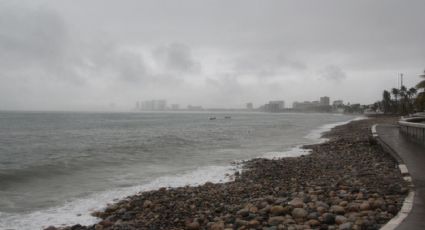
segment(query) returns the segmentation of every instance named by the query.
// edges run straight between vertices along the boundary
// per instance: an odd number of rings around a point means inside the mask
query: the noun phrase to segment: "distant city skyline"
[[[183,110],[194,111],[210,110],[221,109],[232,109],[252,111],[279,112],[285,111],[285,109],[290,109],[307,110],[311,109],[315,110],[319,107],[333,108],[337,108],[345,105],[343,101],[339,99],[335,100],[331,100],[331,98],[327,96],[321,96],[318,100],[312,101],[303,101],[299,102],[297,101],[293,102],[292,106],[288,106],[283,99],[279,100],[271,100],[266,103],[260,104],[256,108],[252,102],[248,102],[238,107],[205,107],[202,105],[196,105],[196,106],[189,104],[187,106],[178,104],[168,104],[168,101],[163,99],[159,100],[159,99],[140,101],[136,101],[135,111],[179,111]]]

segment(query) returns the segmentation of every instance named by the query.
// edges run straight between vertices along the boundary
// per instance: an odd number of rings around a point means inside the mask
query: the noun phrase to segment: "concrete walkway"
[[[425,145],[420,144],[412,141],[400,133],[397,126],[391,125],[376,125],[376,131],[380,139],[398,155],[400,160],[406,165],[413,182],[415,194],[412,210],[404,220],[396,229],[399,230],[406,230],[425,229]]]

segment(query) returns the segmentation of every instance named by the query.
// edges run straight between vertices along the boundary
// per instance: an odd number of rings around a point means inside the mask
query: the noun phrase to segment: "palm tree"
[[[414,101],[413,99],[417,92],[416,88],[413,87],[409,89],[406,93],[408,98],[409,112],[413,112],[414,110]]]
[[[412,99],[416,94],[417,92],[417,89],[413,87],[409,89],[408,92],[408,93]]]
[[[422,111],[425,109],[425,80],[421,80],[416,86],[416,87],[418,90],[422,90],[422,92],[419,92],[417,97],[416,99],[416,103],[419,109]],[[420,75],[420,77],[425,78],[425,71],[424,69],[424,74]]]
[[[399,91],[400,100],[399,102],[402,115],[403,114],[407,114],[408,112],[408,108],[407,103],[408,105],[408,99],[407,88],[403,85],[402,85]]]
[[[390,111],[391,107],[391,95],[389,91],[385,90],[384,89],[383,96],[383,101],[382,101],[384,113],[388,113]]]
[[[391,93],[394,95],[396,103],[398,101],[398,97],[400,93],[399,89],[395,88],[392,88]]]
[[[397,114],[398,110],[398,97],[400,94],[400,90],[396,88],[392,88],[391,92],[394,96],[395,100],[394,106],[394,110]]]

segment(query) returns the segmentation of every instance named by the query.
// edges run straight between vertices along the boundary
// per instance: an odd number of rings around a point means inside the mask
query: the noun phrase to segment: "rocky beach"
[[[102,220],[98,223],[90,226],[77,225],[65,227],[52,226],[45,229],[88,230],[175,229],[209,229],[213,230],[234,229],[358,229],[378,229],[398,213],[409,190],[397,167],[397,162],[374,141],[370,133],[370,127],[376,123],[393,123],[398,119],[393,117],[382,117],[355,121],[336,127],[323,135],[330,140],[323,143],[303,147],[311,150],[310,154],[299,157],[275,159],[254,159],[241,163],[242,171],[229,176],[235,178],[231,182],[215,184],[209,183],[195,187],[163,188],[153,191],[143,192],[109,205],[105,210],[93,213]]]

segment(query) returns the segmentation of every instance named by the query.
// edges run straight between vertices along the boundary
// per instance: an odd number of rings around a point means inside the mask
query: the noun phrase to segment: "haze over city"
[[[424,1],[292,1],[99,1],[72,1],[32,0],[32,1],[0,1],[0,110],[110,110],[112,105],[119,110],[133,110],[136,101],[159,99],[166,99],[170,104],[191,105],[201,105],[208,108],[243,108],[248,101],[258,106],[272,100],[284,100],[290,106],[294,101],[315,100],[325,95],[334,100],[341,99],[345,102],[369,104],[381,99],[382,90],[398,86],[398,75],[403,72],[406,86],[414,86],[425,66]]]

